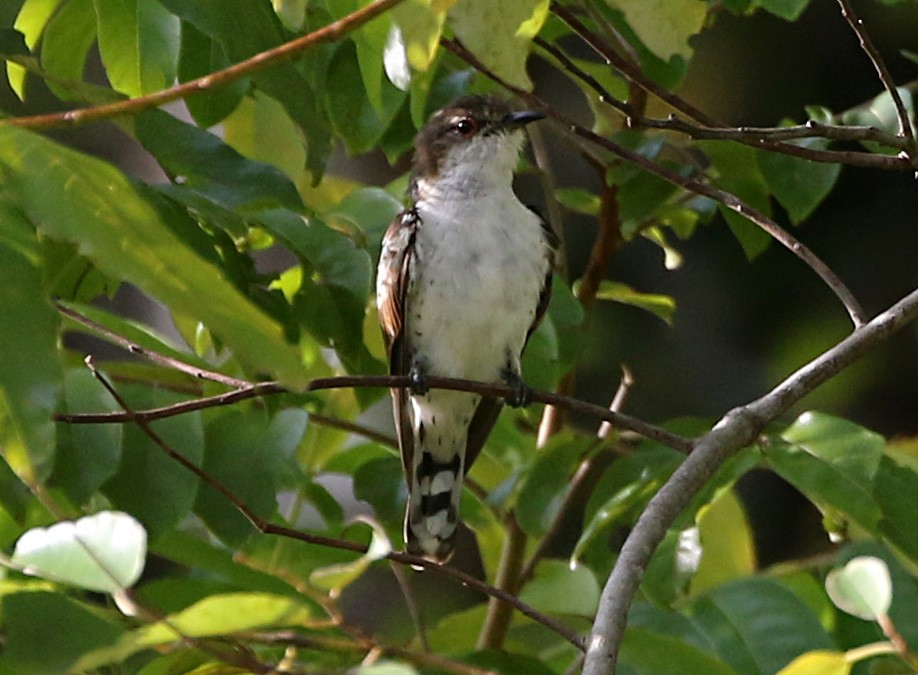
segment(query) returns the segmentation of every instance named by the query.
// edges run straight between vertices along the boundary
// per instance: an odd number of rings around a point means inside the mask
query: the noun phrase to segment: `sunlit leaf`
[[[23,567],[26,573],[58,581],[94,591],[113,593],[132,586],[139,578],[144,568],[147,538],[145,530],[136,519],[126,513],[105,511],[71,522],[60,522],[48,528],[37,528],[28,531],[18,540],[12,558],[14,563]]]
[[[647,47],[663,60],[668,60],[676,54],[688,59],[692,52],[688,40],[702,29],[709,5],[701,0],[607,0],[610,4],[623,12],[627,21]]]
[[[549,3],[545,0],[504,0],[500,2],[489,0],[464,0],[454,5],[447,16],[449,24],[462,44],[496,74],[513,85],[529,90],[532,84],[526,72],[526,64],[529,48],[529,39],[538,32],[547,15]]]
[[[179,45],[179,20],[163,8],[157,0],[94,0],[98,22],[99,51],[109,80],[114,89],[131,97],[139,96],[170,87],[175,80]]]
[[[892,599],[892,584],[888,567],[882,559],[870,556],[852,558],[843,568],[831,570],[825,580],[826,591],[835,605],[844,611],[865,620],[877,620],[888,612]]]
[[[670,325],[672,321],[672,316],[675,311],[675,302],[672,297],[665,295],[639,292],[623,283],[602,280],[596,296],[597,299],[613,301],[647,310]]]

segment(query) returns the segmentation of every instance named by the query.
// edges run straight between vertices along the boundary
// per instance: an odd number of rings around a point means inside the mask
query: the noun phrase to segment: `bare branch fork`
[[[651,556],[678,515],[692,497],[727,459],[741,449],[753,443],[764,427],[816,388],[918,317],[918,290],[915,290],[833,347],[795,372],[767,394],[749,404],[731,410],[706,434],[697,440],[693,451],[650,501],[625,542],[615,566],[603,590],[597,615],[588,641],[584,669],[585,675],[601,675],[613,672],[626,623],[628,611]]]

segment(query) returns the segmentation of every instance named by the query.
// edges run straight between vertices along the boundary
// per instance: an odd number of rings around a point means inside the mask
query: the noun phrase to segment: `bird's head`
[[[418,199],[432,191],[443,192],[459,191],[465,194],[473,194],[490,189],[492,183],[508,188],[524,141],[522,126],[544,117],[543,113],[527,110],[514,112],[506,100],[492,95],[468,95],[457,99],[432,115],[415,138],[415,154],[411,188],[413,198]]]

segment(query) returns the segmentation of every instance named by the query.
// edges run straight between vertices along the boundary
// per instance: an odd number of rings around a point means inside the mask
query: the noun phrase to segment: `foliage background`
[[[663,269],[660,248],[638,238],[618,251],[608,276],[642,291],[672,295],[678,307],[671,327],[639,308],[599,302],[587,323],[584,355],[578,363],[576,397],[604,404],[617,386],[619,363],[626,362],[637,376],[624,410],[654,423],[689,416],[711,421],[728,408],[754,398],[847,333],[846,318],[816,276],[775,244],[750,263],[720,217],[677,244],[685,264],[675,272]],[[803,106],[818,103],[840,111],[867,101],[880,91],[876,77],[832,3],[811,3],[799,19],[787,22],[761,10],[740,18],[723,10],[692,43],[696,50],[680,93],[700,108],[730,123],[770,126],[787,117],[801,119]],[[874,314],[918,285],[918,235],[914,226],[915,183],[907,173],[845,168],[830,196],[796,234],[821,255]],[[918,398],[916,332],[910,327],[808,398],[804,405],[853,420],[888,437],[907,439],[918,432],[914,403]],[[753,470],[740,480],[760,565],[829,550],[817,510],[768,470]],[[379,565],[348,587],[338,603],[348,616],[364,621],[370,633],[398,642],[414,632],[390,572]],[[130,136],[105,123],[52,134],[54,139],[116,162],[127,174],[158,183],[163,174]],[[857,6],[899,84],[914,78],[914,65],[898,54],[918,27],[914,2]],[[170,536],[150,561],[148,598],[164,612],[177,611],[193,599],[227,588],[211,578],[196,585],[171,580],[175,563],[193,543]],[[195,422],[178,423],[173,435],[192,455],[223,443],[245,463],[245,451],[228,439],[267,432],[245,413],[230,413],[220,421],[231,430],[224,439],[211,427],[206,442]],[[398,178],[407,166],[403,157],[391,167],[379,151],[348,158],[338,149],[328,171],[380,186]],[[598,190],[597,179],[562,136],[546,133],[558,185]],[[589,110],[571,94],[572,86],[534,57],[529,66],[539,94],[579,119],[589,119]],[[431,598],[448,595],[460,606],[480,598],[428,574],[412,581],[431,624],[451,606]],[[584,269],[596,227],[594,218],[565,214],[571,277],[576,278]],[[36,78],[30,78],[27,102],[21,104],[8,89],[0,89],[2,109],[16,117],[59,106]],[[225,506],[196,506],[199,517],[211,509],[209,524],[233,547],[246,541],[245,524]],[[19,593],[4,603],[7,633],[22,636],[29,619],[71,605],[27,606]],[[477,610],[433,631],[434,652],[453,654],[446,636],[475,637],[483,612]],[[127,483],[85,503],[68,503],[70,517],[109,505],[105,499],[130,505],[134,467],[122,468]],[[567,616],[570,607],[551,608],[561,569],[551,568],[547,592],[537,585],[522,597],[549,613]],[[341,439],[310,426],[298,456],[330,455]],[[393,535],[397,531],[400,508],[388,482],[373,504]],[[5,531],[10,545],[26,525],[46,524],[50,518],[31,502]],[[232,485],[269,515],[271,487],[243,481]],[[296,164],[298,159],[259,157],[258,139],[238,126],[237,147],[247,147],[256,158]],[[545,204],[539,181],[529,172],[519,182],[525,200]],[[174,399],[125,388],[134,406],[162,405]],[[296,417],[298,399],[286,399],[269,411],[283,410],[288,430],[306,422]],[[122,290],[112,306],[136,314],[135,294]],[[355,403],[343,395],[330,404],[331,412],[356,415]],[[182,470],[150,458],[168,480],[188,481]],[[555,541],[551,553],[564,555],[580,533],[575,530]],[[531,628],[517,623],[509,649],[521,649]],[[263,269],[276,269],[292,259],[257,253]],[[102,409],[111,405],[86,382],[78,389]],[[572,656],[562,650],[560,657],[540,654],[541,664],[557,669]],[[637,672],[656,672],[626,649],[625,660]],[[121,668],[128,672],[157,660],[143,653]],[[309,207],[328,198],[298,183]],[[866,630],[860,626],[848,640],[835,638],[837,648],[857,643]],[[5,661],[20,670],[30,661],[14,650]],[[3,26],[11,26],[19,3],[3,7]],[[773,588],[746,588],[744,601],[773,592]],[[398,612],[357,613],[371,603],[385,609],[399,604]],[[736,672],[775,672],[764,664],[747,670],[726,658]],[[206,651],[199,643],[188,661],[198,668]],[[573,425],[588,432],[597,422],[574,416]],[[386,416],[384,407],[360,418],[370,424]],[[360,660],[343,650],[336,666]],[[324,504],[320,489],[314,488],[307,501]],[[28,666],[52,672],[59,665],[42,662]],[[406,124],[394,147],[410,138],[411,127]],[[79,636],[97,636],[106,629],[93,626]],[[140,444],[142,437],[126,426],[123,433]],[[578,631],[586,625],[582,619],[568,619]],[[63,655],[83,653],[85,642]],[[20,623],[8,618],[19,605]],[[776,205],[778,221],[786,223],[785,213]],[[582,46],[570,46],[573,53],[585,56]],[[225,264],[243,264],[228,254]],[[674,667],[675,656],[658,672]],[[344,559],[329,553],[327,563]],[[803,597],[815,603],[812,588]],[[90,69],[100,78],[100,63]],[[225,478],[239,481],[242,471]],[[326,504],[324,517],[336,510]]]

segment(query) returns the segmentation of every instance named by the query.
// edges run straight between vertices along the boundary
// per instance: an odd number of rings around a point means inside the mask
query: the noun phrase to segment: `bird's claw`
[[[505,397],[506,403],[514,408],[526,407],[531,403],[532,397],[532,389],[525,383],[520,375],[512,370],[506,369],[500,374],[505,383],[513,389],[512,395]]]
[[[429,390],[427,383],[425,374],[417,365],[413,365],[410,369],[408,374],[410,382],[409,385],[409,389],[412,396],[423,396],[427,394]]]

